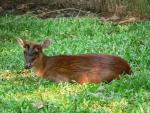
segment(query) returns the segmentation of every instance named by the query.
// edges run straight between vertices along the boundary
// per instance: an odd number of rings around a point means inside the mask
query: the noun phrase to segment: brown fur
[[[79,83],[97,83],[105,81],[109,82],[113,80],[114,79],[118,79],[120,74],[131,74],[131,69],[127,62],[121,58],[116,56],[100,54],[98,55],[94,54],[76,55],[68,55],[52,56],[50,57],[43,54],[41,45],[37,44],[29,43],[31,44],[27,44],[31,47],[29,48],[34,48],[38,49],[39,52],[38,55],[35,60],[33,66],[37,75],[48,80],[58,82],[71,82],[75,81]]]
[[[40,76],[46,79],[57,82],[63,81],[68,82],[70,82],[74,80],[79,83],[98,83],[103,81],[107,81],[110,82],[111,80],[119,78],[119,75],[124,73],[129,74],[131,74],[131,70],[129,66],[126,61],[125,61],[119,57],[108,55],[93,55],[88,54],[84,55],[65,55],[49,57],[43,55],[42,59],[38,61],[40,65],[40,68],[39,66],[35,66],[36,73]]]

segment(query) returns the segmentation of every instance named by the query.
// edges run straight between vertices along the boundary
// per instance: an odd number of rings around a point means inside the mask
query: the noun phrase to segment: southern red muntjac
[[[24,50],[25,65],[24,66],[25,69],[29,69],[33,67],[35,69],[36,75],[51,81],[60,82],[72,82],[74,81],[80,83],[99,83],[104,81],[109,82],[113,80],[114,79],[118,79],[120,74],[131,74],[131,69],[127,62],[123,59],[117,56],[102,54],[93,54],[73,55],[66,55],[50,56],[46,56],[41,49],[49,47],[49,40],[45,40],[45,41],[41,43],[37,43],[27,42],[24,40],[19,38],[17,40],[19,44]]]

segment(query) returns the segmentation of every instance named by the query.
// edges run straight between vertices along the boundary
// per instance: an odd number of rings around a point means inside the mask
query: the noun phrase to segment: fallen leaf
[[[42,102],[36,102],[32,103],[33,106],[39,109],[43,108],[44,107],[44,103]]]

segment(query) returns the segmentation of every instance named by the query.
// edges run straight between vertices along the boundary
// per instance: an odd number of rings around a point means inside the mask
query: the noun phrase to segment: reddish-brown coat
[[[131,69],[127,63],[126,61],[119,57],[110,55],[100,55],[86,54],[84,55],[65,55],[49,57],[42,55],[41,61],[40,59],[39,61],[40,67],[35,65],[35,70],[37,74],[37,75],[49,80],[57,82],[63,81],[66,82],[70,82],[75,81],[79,83],[98,83],[103,81],[107,81],[110,82],[111,80],[119,78],[119,75],[124,73],[127,74],[131,74]]]

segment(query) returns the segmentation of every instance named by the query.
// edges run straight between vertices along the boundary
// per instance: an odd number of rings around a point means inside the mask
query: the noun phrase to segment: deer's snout
[[[24,65],[25,70],[26,69],[30,69],[31,67],[31,63],[28,63]]]

